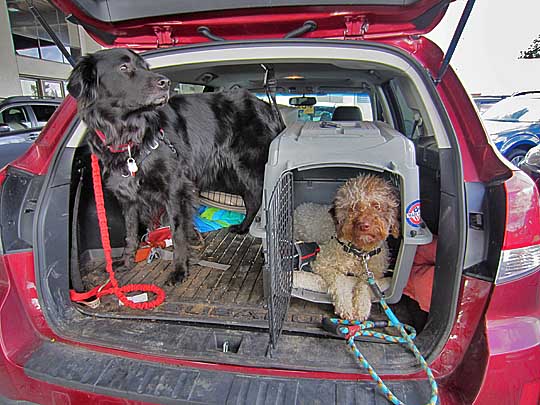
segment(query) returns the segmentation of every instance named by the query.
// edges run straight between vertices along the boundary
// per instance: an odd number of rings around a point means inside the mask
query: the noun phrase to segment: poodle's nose
[[[370,227],[370,224],[367,222],[360,222],[358,225],[359,229],[362,231],[369,231]]]

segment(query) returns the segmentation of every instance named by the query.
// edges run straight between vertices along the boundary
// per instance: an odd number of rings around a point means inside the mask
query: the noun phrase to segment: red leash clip
[[[346,340],[350,340],[352,337],[354,340],[355,335],[360,331],[363,329],[358,325],[348,325],[347,328],[349,331],[345,337]]]

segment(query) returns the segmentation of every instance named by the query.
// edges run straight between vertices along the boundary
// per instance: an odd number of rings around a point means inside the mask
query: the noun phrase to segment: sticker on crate
[[[416,200],[411,203],[408,206],[406,210],[406,219],[407,223],[413,227],[420,227],[420,226],[422,222],[420,208],[420,200]]]

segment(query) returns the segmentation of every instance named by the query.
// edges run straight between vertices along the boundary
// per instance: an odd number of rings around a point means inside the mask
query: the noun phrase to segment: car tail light
[[[532,180],[523,171],[516,171],[510,179],[505,182],[506,200],[506,213],[505,234],[496,282],[498,284],[508,282],[532,273],[540,268],[540,208],[538,192]]]

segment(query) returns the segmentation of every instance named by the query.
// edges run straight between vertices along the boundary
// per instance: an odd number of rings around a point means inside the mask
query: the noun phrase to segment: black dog
[[[103,166],[106,187],[112,191],[121,203],[126,221],[126,247],[124,261],[127,267],[131,267],[137,246],[139,220],[146,222],[165,211],[172,226],[174,249],[174,272],[170,275],[169,283],[181,282],[187,274],[189,253],[188,240],[193,233],[192,220],[197,190],[215,189],[241,195],[246,205],[246,218],[241,224],[230,228],[234,232],[243,233],[247,231],[261,205],[264,170],[270,142],[282,129],[281,121],[270,105],[258,99],[247,91],[237,91],[175,96],[169,99],[170,80],[164,76],[151,72],[143,58],[131,51],[120,48],[98,52],[81,58],[72,72],[68,82],[69,93],[77,99],[80,116],[89,128],[89,142],[92,152],[98,156]]]

